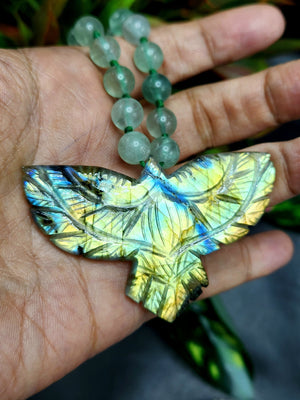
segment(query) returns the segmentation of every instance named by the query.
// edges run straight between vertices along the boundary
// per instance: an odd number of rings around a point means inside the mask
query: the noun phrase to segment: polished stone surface
[[[199,155],[169,175],[165,174],[157,162],[151,158],[147,161],[141,177],[137,180],[104,168],[83,166],[29,166],[24,168],[24,188],[35,222],[56,246],[70,253],[94,259],[119,259],[132,261],[132,268],[128,278],[126,293],[129,297],[163,319],[172,322],[188,303],[199,295],[201,286],[208,286],[208,280],[200,257],[219,249],[221,244],[230,244],[248,233],[248,227],[256,224],[267,206],[275,177],[275,170],[268,153],[248,152]],[[142,133],[132,131],[126,134],[120,139],[119,148],[123,140],[143,137],[148,140]]]

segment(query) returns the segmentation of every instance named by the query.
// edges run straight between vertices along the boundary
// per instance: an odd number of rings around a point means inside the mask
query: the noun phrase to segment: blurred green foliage
[[[254,398],[254,393],[252,381],[253,377],[253,366],[247,351],[235,332],[230,319],[219,298],[216,296],[210,300],[198,301],[192,304],[171,324],[161,320],[155,320],[153,323],[158,331],[174,349],[178,353],[182,356],[193,369],[198,374],[208,382],[219,389],[240,400],[249,400]]]
[[[274,207],[266,214],[265,218],[272,223],[283,228],[295,230],[300,232],[300,196],[298,196],[279,204]]]
[[[0,3],[0,45],[4,47],[25,46],[51,44],[64,43],[66,32],[78,17],[87,14],[92,14],[101,18],[102,22],[106,25],[110,14],[115,10],[119,8],[130,8],[134,11],[145,13],[162,21],[187,20],[212,13],[224,9],[254,3],[292,4],[290,0],[257,1],[235,0],[119,0],[104,1],[100,0],[7,0]]]

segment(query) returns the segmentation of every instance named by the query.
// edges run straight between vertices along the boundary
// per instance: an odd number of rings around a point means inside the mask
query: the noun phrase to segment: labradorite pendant
[[[275,170],[268,153],[248,153],[228,153],[200,156],[185,165],[169,176],[165,174],[153,159],[149,159],[140,178],[136,180],[124,175],[100,167],[70,166],[30,166],[24,168],[24,184],[26,196],[32,207],[32,213],[37,224],[50,238],[55,245],[68,252],[95,259],[123,259],[133,261],[133,267],[128,280],[126,294],[137,302],[143,302],[145,307],[165,320],[173,321],[182,307],[201,293],[201,287],[209,284],[200,257],[218,249],[220,245],[233,242],[248,233],[248,225],[255,225],[269,203],[268,195],[271,191],[275,177]]]

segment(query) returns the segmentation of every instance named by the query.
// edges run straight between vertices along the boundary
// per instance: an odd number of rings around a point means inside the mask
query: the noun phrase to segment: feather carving
[[[201,287],[209,284],[201,260],[202,256],[218,249],[220,245],[233,242],[248,232],[248,226],[256,224],[267,206],[275,177],[275,170],[268,154],[254,153],[228,153],[200,156],[185,165],[168,177],[152,158],[147,162],[140,179],[136,180],[121,174],[103,168],[79,166],[30,166],[24,168],[24,183],[25,193],[32,206],[32,213],[37,224],[50,238],[55,245],[68,252],[95,259],[124,259],[133,261],[133,267],[128,280],[126,294],[137,302],[142,302],[147,309],[171,322],[187,302],[196,298],[201,292]]]

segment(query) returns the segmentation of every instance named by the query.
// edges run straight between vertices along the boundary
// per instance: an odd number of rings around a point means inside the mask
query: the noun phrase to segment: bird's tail
[[[182,270],[179,258],[170,265],[170,262],[159,263],[159,265],[151,268],[138,264],[134,266],[130,274],[126,290],[126,294],[136,302],[142,302],[145,308],[162,318],[170,322],[174,321],[176,317],[189,302],[189,300],[194,300],[202,293],[201,286],[208,286],[208,280],[204,269],[199,258],[196,259],[187,266],[182,265]]]

